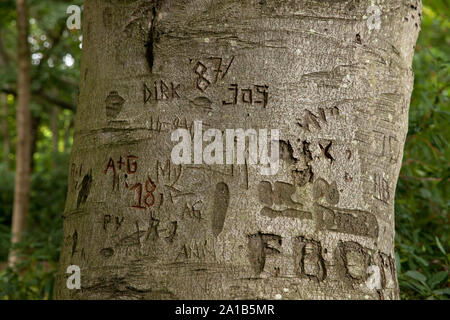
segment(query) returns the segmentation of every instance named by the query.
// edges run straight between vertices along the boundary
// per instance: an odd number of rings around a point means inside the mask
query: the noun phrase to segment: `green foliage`
[[[448,143],[450,135],[449,89],[450,77],[450,36],[448,30],[450,24],[447,17],[448,5],[441,1],[429,2],[424,4],[422,30],[417,44],[413,65],[415,76],[415,83],[409,116],[409,131],[406,141],[402,168],[396,194],[396,250],[401,298],[406,299],[446,299],[450,297],[449,279],[448,275],[450,258],[449,247],[450,242],[448,220],[450,172],[449,168],[450,150]]]
[[[5,261],[8,255],[10,244],[10,235],[11,215],[13,207],[14,181],[14,173],[6,170],[5,165],[2,163],[0,166],[0,174],[2,178],[2,183],[0,183],[0,261]]]
[[[53,296],[53,290],[56,268],[56,263],[52,262],[52,265],[45,264],[33,256],[28,256],[26,260],[18,264],[15,270],[8,268],[4,271],[0,271],[0,298],[12,300],[15,299],[28,300],[37,299],[51,299]]]
[[[53,295],[53,283],[62,240],[62,220],[61,215],[64,209],[67,184],[68,154],[64,153],[58,154],[47,153],[47,157],[42,158],[37,167],[41,169],[32,175],[31,194],[29,213],[27,224],[27,231],[23,236],[22,240],[14,249],[25,259],[13,270],[9,268],[0,272],[0,299],[51,299]],[[9,221],[0,225],[0,261],[6,261],[10,246],[10,224],[11,218],[14,182],[10,180],[8,184],[1,185],[5,192],[1,195],[8,195],[8,199],[2,199],[2,207],[0,207],[0,221]],[[50,165],[53,169],[46,168],[44,164],[49,162],[49,158],[53,158]],[[12,173],[1,172],[8,176]]]

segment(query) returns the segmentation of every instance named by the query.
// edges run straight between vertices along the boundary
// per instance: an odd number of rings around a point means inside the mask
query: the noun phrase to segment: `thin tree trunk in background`
[[[64,235],[55,291],[56,298],[92,299],[399,299],[394,256],[394,197],[408,124],[409,101],[413,85],[412,60],[420,23],[421,1],[381,0],[375,9],[371,0],[304,0],[290,1],[268,0],[163,0],[113,1],[91,0],[85,2],[83,17],[83,56],[80,87],[64,217]],[[172,133],[179,128],[195,131],[194,121],[202,121],[204,131],[214,127],[220,133],[228,129],[280,129],[280,170],[274,175],[262,175],[257,164],[177,164],[172,161]],[[81,289],[68,290],[66,269],[71,265],[80,266]]]
[[[1,130],[3,137],[3,149],[5,167],[9,172],[10,168],[9,156],[10,150],[10,139],[8,129],[8,114],[7,97],[7,93],[0,93],[1,117],[2,115],[1,124]],[[0,68],[6,67],[7,63],[7,56],[3,49],[3,30],[0,30]]]
[[[59,138],[58,117],[58,108],[56,105],[52,107],[50,117],[50,123],[52,134],[53,153],[57,153],[58,152]]]
[[[2,113],[2,120],[1,127],[3,138],[3,147],[4,161],[6,169],[8,172],[10,169],[9,161],[10,145],[10,139],[8,129],[8,115],[7,96],[5,93],[1,93],[0,96],[0,101]]]
[[[38,133],[39,127],[41,123],[42,118],[37,114],[38,115],[31,115],[31,119],[30,138],[30,145],[31,143],[30,152],[30,172],[33,172],[35,163],[34,160],[34,155],[37,150],[38,144],[37,146],[38,138]]]
[[[20,241],[23,232],[26,226],[26,219],[29,205],[30,185],[31,163],[31,115],[29,106],[30,104],[30,53],[28,41],[28,32],[29,28],[27,6],[26,0],[16,0],[17,10],[18,46],[18,80],[17,89],[18,93],[17,98],[17,128],[18,136],[16,152],[16,165],[15,184],[12,226],[11,230],[12,234],[12,243],[13,245]],[[13,267],[18,260],[15,250],[11,250],[9,256],[9,265]]]

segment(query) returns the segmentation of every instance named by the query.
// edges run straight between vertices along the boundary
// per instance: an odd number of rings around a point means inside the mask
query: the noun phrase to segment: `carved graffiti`
[[[375,199],[379,200],[385,203],[388,203],[390,199],[390,189],[388,181],[384,178],[382,174],[378,174],[376,172],[373,176],[374,182],[374,188],[373,190]]]
[[[337,186],[337,184],[334,180],[334,182],[330,184],[322,178],[318,178],[314,183],[313,190],[313,196],[315,200],[318,200],[322,198],[325,198],[327,202],[334,205],[338,203],[339,201],[339,192]]]
[[[77,210],[81,205],[85,203],[90,193],[91,186],[93,181],[92,174],[91,170],[90,172],[85,175],[81,183],[81,188],[78,193],[77,200]]]
[[[314,113],[307,109],[304,111],[304,115],[300,118],[297,119],[297,125],[309,133],[313,129],[320,130],[324,125],[328,124],[328,117],[335,117],[339,115],[339,110],[336,106],[331,108],[318,108],[318,112]]]
[[[270,234],[260,233],[249,235],[248,238],[248,246],[249,260],[255,273],[260,274],[264,269],[265,264],[267,255],[279,254],[281,251],[282,240],[281,236]]]
[[[264,108],[267,106],[269,97],[268,89],[268,85],[255,85],[251,88],[239,88],[239,84],[230,84],[228,90],[231,91],[231,98],[222,101],[222,105],[235,105],[239,104],[258,105],[262,106]]]
[[[108,227],[111,223],[113,226],[113,230],[116,231],[121,227],[124,220],[124,217],[114,216],[115,215],[106,214],[105,216],[104,214],[103,224],[103,228],[106,232],[108,229]]]
[[[371,213],[359,210],[353,210],[327,207],[316,204],[315,207],[315,213],[317,221],[317,230],[326,230],[349,234],[351,234],[368,237],[376,239],[378,236],[378,223],[376,217]]]
[[[369,289],[376,290],[378,294],[382,297],[383,293],[379,290],[389,288],[395,289],[397,286],[395,264],[394,259],[390,256],[380,251],[376,251],[365,247],[354,241],[340,241],[335,249],[334,256],[335,262],[341,277],[351,284],[358,285],[365,283]]]
[[[272,191],[272,184],[267,181],[262,181],[258,186],[258,193],[260,202],[266,206],[261,210],[260,215],[267,216],[272,218],[279,217],[286,217],[302,219],[312,219],[312,213],[298,209],[299,204],[292,200],[292,196],[295,191],[295,187],[291,184],[278,181],[274,183],[274,188]],[[274,205],[280,209],[273,209]]]
[[[163,239],[172,244],[174,240],[177,233],[178,225],[178,221],[171,221],[164,223],[159,219],[156,216],[152,210],[150,214],[148,226],[145,237],[145,240],[157,241],[159,239]]]
[[[113,157],[109,157],[107,164],[103,172],[106,176],[110,171],[112,174],[112,190],[119,190],[120,182],[120,177],[119,173],[123,174],[124,189],[135,192],[135,202],[130,206],[137,209],[144,209],[152,207],[155,203],[155,195],[156,185],[148,175],[144,182],[138,181],[131,185],[129,185],[128,175],[134,175],[138,169],[138,157],[133,155],[129,155],[125,157],[120,156],[115,162]]]
[[[360,245],[359,243],[351,241],[344,242],[340,241],[335,251],[335,258],[340,266],[344,268],[345,275],[349,280],[364,281],[368,278],[366,271],[370,264],[370,259],[369,250]]]
[[[158,81],[154,81],[153,86],[149,87],[144,81],[143,86],[143,98],[144,104],[150,101],[171,100],[175,99],[180,98],[179,90],[180,84],[175,84],[174,82],[170,82],[166,83],[163,79]]]
[[[123,105],[125,101],[118,93],[117,91],[111,91],[105,100],[106,108],[106,115],[109,121],[110,120],[116,118],[122,109]]]
[[[322,248],[320,242],[300,236],[300,237],[295,238],[294,245],[295,268],[295,272],[310,279],[314,279],[318,281],[323,281],[326,277],[326,269],[324,259],[322,256]]]
[[[130,187],[130,190],[135,190],[136,192],[136,201],[134,205],[132,205],[133,208],[142,209],[144,209],[152,207],[155,203],[155,199],[154,192],[156,188],[156,186],[153,182],[150,177],[147,177],[146,181],[145,182],[143,186],[143,184],[139,182]]]
[[[215,84],[220,78],[220,80],[224,78],[228,72],[234,60],[234,56],[232,56],[228,63],[224,63],[224,59],[221,57],[210,57],[206,59],[202,60],[197,60],[193,67],[193,71],[196,76],[195,83],[195,87],[199,90],[203,92],[212,84]],[[193,61],[191,58],[191,63]]]
[[[132,174],[136,173],[137,169],[137,161],[138,157],[131,155],[130,155],[126,157],[126,162],[125,164],[124,160],[121,155],[116,163],[119,171],[122,170],[126,170],[126,173],[131,174]],[[110,157],[108,161],[107,165],[104,171],[105,176],[107,174],[109,170],[112,170],[113,174],[117,173],[115,165],[115,163],[112,157]]]
[[[222,231],[224,224],[229,203],[230,198],[230,194],[229,189],[227,184],[221,182],[216,185],[214,196],[214,201],[212,223],[212,230],[215,237],[217,237]]]
[[[206,240],[201,241],[197,240],[191,240],[190,242],[184,243],[181,246],[176,257],[175,261],[192,260],[198,260],[215,259],[216,258],[213,244]]]

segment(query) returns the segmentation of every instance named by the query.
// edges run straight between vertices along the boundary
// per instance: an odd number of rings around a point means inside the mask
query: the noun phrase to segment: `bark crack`
[[[146,49],[146,58],[150,71],[151,72],[152,72],[154,63],[154,53],[155,45],[159,40],[159,32],[156,30],[157,16],[161,6],[161,0],[157,0],[152,8],[152,18],[150,24],[150,29],[148,35],[148,39],[145,45]]]

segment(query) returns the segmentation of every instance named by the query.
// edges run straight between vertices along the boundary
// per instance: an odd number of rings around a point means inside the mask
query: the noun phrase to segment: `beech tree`
[[[83,13],[83,51],[79,100],[69,172],[69,186],[64,215],[64,237],[55,291],[58,298],[100,299],[395,299],[399,297],[394,254],[394,197],[408,125],[408,107],[413,84],[412,59],[420,26],[421,2],[406,0],[279,1],[275,0],[164,0],[108,1],[86,1]],[[262,174],[260,164],[254,164],[248,155],[243,164],[228,162],[218,139],[228,129],[247,129],[249,154],[254,132],[278,130],[279,166],[272,174]],[[188,152],[192,163],[173,162],[174,131],[185,128],[192,136],[194,147]],[[81,287],[67,286],[73,265],[80,267]],[[216,158],[215,164],[204,163],[206,149]],[[267,147],[259,141],[258,149]]]

